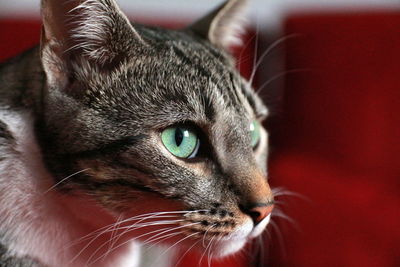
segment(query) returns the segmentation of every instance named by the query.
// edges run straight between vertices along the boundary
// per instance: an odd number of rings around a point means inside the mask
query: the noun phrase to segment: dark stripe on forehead
[[[211,45],[202,44],[202,45],[205,49],[205,50],[210,56],[215,58],[216,66],[222,74],[223,73],[229,73],[230,85],[225,88],[221,88],[221,93],[224,94],[230,93],[231,101],[232,99],[234,104],[233,106],[239,111],[243,111],[239,108],[245,103],[242,103],[241,99],[238,95],[237,87],[241,88],[241,82],[234,78],[234,74],[227,65],[229,62],[223,59],[225,59],[225,55],[223,54],[216,48]],[[237,81],[238,85],[239,86],[236,86],[236,81]]]
[[[202,75],[210,79],[213,84],[215,84],[221,95],[226,95],[229,97],[224,99],[228,107],[233,107],[235,108],[239,106],[241,102],[237,96],[234,91],[236,90],[233,82],[230,78],[232,74],[227,68],[221,61],[222,54],[211,53],[210,49],[206,47],[202,52],[206,53],[212,58],[217,57],[213,62],[215,63],[213,67],[217,70],[214,74],[207,70],[199,64],[194,62],[190,57],[186,55],[184,50],[181,48],[173,45],[173,49],[176,55],[185,63],[196,68],[200,73]],[[215,74],[219,75],[218,78]]]
[[[226,60],[223,59],[225,59],[225,55],[223,54],[216,48],[211,45],[208,45],[204,43],[201,43],[204,48],[204,50],[210,57],[214,57],[215,59],[215,66],[221,74],[221,80],[224,80],[224,78],[228,78],[229,74],[230,83],[226,86],[220,86],[220,84],[216,84],[218,89],[220,89],[221,94],[230,94],[230,96],[229,100],[233,102],[233,107],[238,107],[241,103],[240,99],[237,94],[234,80],[232,71],[230,70],[230,66],[226,66],[230,63]],[[227,74],[228,74],[226,77],[223,76]]]
[[[198,64],[197,64],[182,51],[179,47],[175,46],[173,46],[173,50],[176,55],[181,60],[186,64],[196,68],[202,76],[209,78],[212,80],[214,78],[211,73],[204,68]]]
[[[188,56],[182,48],[177,46],[173,46],[173,49],[175,53],[184,63],[193,67],[198,70],[200,74],[208,79],[210,79],[213,84],[217,85],[217,88],[223,88],[225,87],[220,85],[225,81],[224,76],[226,72],[226,68],[222,67],[218,68],[219,64],[215,64],[216,69],[218,69],[219,73],[214,73],[208,70],[198,63],[193,61],[193,59]],[[207,52],[208,50],[207,51],[206,49],[201,52]],[[218,60],[214,61],[219,63],[219,61]],[[219,75],[217,77],[215,74]]]
[[[256,114],[260,113],[260,116],[264,116],[265,112],[257,110],[257,106],[254,93],[251,88],[250,90],[247,86],[243,81],[244,80],[236,79],[234,75],[231,71],[229,72],[231,84],[228,88],[221,88],[222,94],[226,94],[228,91],[232,91],[231,94],[236,100],[234,107],[244,106],[243,105],[242,101],[238,94],[238,89],[242,93],[245,98]],[[219,51],[218,48],[212,46],[212,45],[205,43],[200,43],[204,49],[209,55],[214,57],[221,73],[227,70],[227,64],[230,63],[226,60],[224,61],[225,57],[224,54]],[[239,107],[238,111],[243,111]]]
[[[222,95],[226,93],[224,88],[228,86],[222,86],[224,82],[223,73],[218,75],[222,77],[217,77],[208,70],[199,64],[195,62],[188,56],[185,53],[182,49],[176,46],[173,46],[173,50],[178,58],[183,62],[199,71],[199,74],[209,79],[212,83],[216,85],[217,89],[219,89]],[[210,121],[213,121],[215,117],[215,110],[213,106],[213,102],[208,94],[202,94],[201,97],[205,115]],[[234,103],[228,103],[229,105],[234,106]]]
[[[216,113],[214,108],[213,103],[209,96],[205,94],[204,94],[200,97],[202,97],[202,103],[204,107],[205,116],[206,116],[209,121],[214,122],[215,120]]]

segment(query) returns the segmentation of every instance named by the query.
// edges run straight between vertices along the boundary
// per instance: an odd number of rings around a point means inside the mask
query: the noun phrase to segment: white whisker
[[[147,248],[150,249],[155,246],[164,241],[170,238],[181,234],[180,232],[176,232],[168,234],[167,234],[156,239],[160,241],[156,242]]]
[[[257,33],[255,33],[252,37],[247,40],[245,44],[241,49],[241,51],[238,58],[237,65],[239,68],[239,73],[241,73],[242,72],[241,65],[243,62],[248,60],[249,56],[246,56],[245,60],[244,58],[243,60],[243,55],[246,49],[257,35]],[[256,57],[256,55],[253,56]]]
[[[108,230],[113,228],[115,224],[121,224],[136,220],[141,219],[144,217],[148,216],[148,218],[158,218],[162,217],[158,215],[163,215],[172,214],[168,216],[178,216],[178,214],[184,214],[201,211],[202,210],[196,210],[194,211],[181,211],[161,212],[155,212],[143,214],[128,218],[119,222],[110,224],[100,228],[84,236],[77,239],[70,243],[72,245],[79,243],[89,238],[93,235],[99,232],[101,232],[101,234],[99,235],[106,233],[107,231]],[[161,218],[166,218],[167,216],[163,217]],[[156,215],[158,216],[154,216],[152,215]],[[106,231],[103,230],[106,229]]]
[[[284,196],[292,196],[300,198],[307,201],[309,201],[311,200],[307,197],[303,195],[286,189],[282,187],[272,188],[272,192],[275,197]]]
[[[108,256],[108,251],[113,247],[115,243],[113,242],[114,236],[116,233],[117,229],[117,225],[118,225],[122,218],[122,214],[120,214],[117,220],[117,223],[115,223],[115,227],[113,227],[110,238],[111,243],[110,243],[107,253],[105,253],[105,257]]]
[[[71,242],[68,246],[70,247],[74,245],[84,241],[88,239],[93,235],[98,234],[94,237],[71,259],[70,263],[74,262],[93,242],[102,235],[114,230],[117,231],[117,230],[126,229],[125,232],[114,237],[114,242],[118,242],[117,241],[123,234],[131,229],[136,229],[139,227],[143,227],[155,225],[160,224],[160,221],[156,221],[151,223],[139,224],[141,222],[148,219],[155,218],[164,217],[179,216],[176,214],[185,214],[194,212],[198,212],[201,210],[196,210],[194,211],[178,211],[158,212],[154,212],[140,215],[128,218],[119,222],[114,223],[101,228],[94,231],[78,239],[78,241]],[[132,226],[120,227],[117,228],[117,225],[131,221],[137,220],[141,219]],[[170,224],[178,222],[178,219],[173,221],[169,221]],[[167,215],[169,216],[162,216]]]
[[[259,45],[259,34],[260,28],[258,22],[256,25],[256,37],[254,50],[253,65],[252,63],[251,75],[249,79],[249,84],[252,85],[256,71],[257,65],[257,60]],[[256,17],[257,22],[258,21],[258,17]]]
[[[163,222],[163,221],[151,223],[147,223],[142,225],[138,225],[136,228],[128,230],[131,231],[136,230],[136,229],[149,226],[162,225],[174,224],[179,221],[183,221],[182,220],[179,220],[175,221],[167,221]],[[109,240],[95,250],[92,254],[87,261],[87,265],[92,264],[104,257],[104,255],[98,258],[93,261],[91,261],[92,259],[102,247],[103,247],[111,240]],[[110,253],[120,247],[137,239],[142,236],[140,236],[131,239],[111,249],[111,250],[107,252]],[[150,233],[145,233],[144,236],[149,234]]]
[[[176,227],[171,229],[171,230],[166,231],[154,236],[153,236],[150,238],[146,240],[145,240],[143,244],[145,244],[145,245],[153,242],[160,239],[161,238],[158,238],[152,239],[157,236],[165,233],[166,232],[177,230],[182,228],[189,227],[191,226],[201,224],[199,223],[193,223],[191,224],[185,225]],[[160,243],[158,242],[156,243],[155,243],[150,247],[155,246],[153,245]]]
[[[157,260],[167,253],[167,252],[180,243],[189,238],[195,235],[197,235],[197,233],[193,233],[193,234],[187,236],[174,243],[174,244],[169,247],[159,256],[155,262],[157,262]]]
[[[277,236],[278,242],[282,250],[282,254],[284,257],[285,259],[286,255],[286,248],[284,243],[284,239],[282,234],[277,224],[271,219],[269,223],[273,228],[274,229]]]
[[[207,246],[202,254],[201,258],[199,260],[199,264],[200,266],[204,257],[207,252],[208,249],[212,242],[215,237],[215,235],[214,235],[209,242]]]
[[[102,235],[107,233],[110,232],[114,225],[117,225],[115,224],[114,224],[103,231],[102,231],[89,241],[79,252],[70,262],[71,263],[85,251],[94,241]],[[156,225],[163,221],[156,221],[158,222],[151,223],[141,224],[136,227],[142,227]],[[116,237],[117,238],[116,240],[118,240],[119,237],[120,239],[121,234]],[[104,246],[100,246],[96,251],[97,252],[102,247]],[[168,222],[164,224],[171,223],[171,221],[166,221],[164,222]],[[116,228],[116,232],[118,230],[120,230],[120,228]],[[134,228],[136,229],[138,228]]]
[[[190,250],[200,242],[202,240],[198,240],[198,241],[192,244],[178,260],[175,265],[175,266],[179,266],[179,264]]]
[[[211,225],[205,232],[203,236],[202,243],[202,244],[205,249],[205,239],[208,232],[210,230],[215,226],[213,225]]]
[[[266,81],[260,86],[258,88],[256,91],[257,95],[259,93],[268,85],[277,79],[289,74],[305,72],[308,72],[312,70],[307,68],[303,68],[301,69],[296,69],[284,71],[277,74],[273,76]]]
[[[64,178],[49,188],[45,191],[44,190],[43,195],[47,194],[48,192],[52,190],[59,185],[65,181],[76,175],[86,171],[90,169],[91,168],[87,168],[82,170],[81,170],[74,173]]]
[[[212,253],[211,253],[213,241],[215,237],[214,235],[210,242],[211,244],[208,251],[208,256],[207,254],[208,262],[207,260],[208,264],[208,267],[212,266],[211,265],[211,261]]]
[[[254,65],[252,73],[249,79],[249,84],[252,84],[257,70],[260,65],[265,57],[274,49],[280,44],[288,40],[289,39],[300,36],[300,34],[292,34],[285,36],[272,43],[264,52],[258,59],[257,63]]]

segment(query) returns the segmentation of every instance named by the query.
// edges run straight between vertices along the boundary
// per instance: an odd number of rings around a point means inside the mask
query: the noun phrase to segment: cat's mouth
[[[169,200],[160,202],[161,195],[156,193],[142,192],[137,200],[138,201],[147,203],[147,205],[131,211],[131,217],[127,216],[127,225],[122,225],[121,229],[127,229],[126,236],[133,237],[137,240],[147,244],[164,244],[173,247],[182,247],[186,250],[194,249],[201,253],[208,252],[210,257],[218,258],[233,254],[237,252],[244,247],[247,242],[262,234],[270,220],[271,215],[266,216],[262,221],[255,222],[254,218],[232,205],[228,206],[223,204],[215,203],[206,208],[200,207],[192,207],[188,208],[181,205],[180,201]]]
[[[185,229],[184,234],[195,243],[197,248],[202,251],[206,251],[210,257],[218,258],[233,254],[242,249],[249,240],[253,239],[262,234],[269,222],[271,215],[268,216],[255,226],[250,218],[242,219],[240,224],[233,220],[212,222],[204,223],[204,221],[198,221],[199,224],[192,225],[189,229]],[[197,223],[193,221],[190,223]]]

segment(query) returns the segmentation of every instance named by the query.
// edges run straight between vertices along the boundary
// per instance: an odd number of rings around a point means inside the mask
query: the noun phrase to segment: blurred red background
[[[315,14],[299,13],[291,15],[286,19],[281,36],[293,36],[284,40],[265,61],[257,73],[257,85],[267,81],[268,85],[260,93],[271,106],[271,117],[267,124],[271,137],[270,179],[272,186],[284,187],[297,194],[277,197],[281,209],[293,219],[296,223],[277,217],[273,219],[275,224],[269,226],[264,253],[246,253],[221,261],[213,261],[211,266],[400,266],[400,216],[399,212],[400,162],[400,12],[364,12]],[[0,24],[0,61],[38,43],[40,30],[39,20],[1,19]],[[279,39],[276,35],[253,37],[254,31],[245,36],[248,42],[243,53],[240,49],[235,52],[242,60],[241,70],[248,78],[251,73],[256,39],[260,48]],[[183,258],[179,266],[196,266],[199,260],[195,254]],[[285,73],[269,80],[277,57]],[[177,26],[176,22],[167,21],[162,24]],[[207,267],[207,259],[201,264]]]
[[[400,12],[378,12],[374,13],[352,13],[316,15],[298,14],[287,18],[284,34],[296,33],[301,35],[288,41],[285,49],[287,70],[298,69],[308,69],[309,71],[288,75],[285,80],[282,120],[272,135],[275,148],[271,163],[271,175],[274,184],[283,185],[307,197],[309,201],[292,198],[286,212],[299,224],[300,232],[290,229],[285,231],[286,257],[273,257],[272,265],[281,266],[400,266],[400,215],[399,211],[400,161]]]

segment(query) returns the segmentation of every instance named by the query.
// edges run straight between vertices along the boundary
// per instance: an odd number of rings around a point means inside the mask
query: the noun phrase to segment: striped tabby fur
[[[253,149],[250,144],[249,126],[253,120],[262,121],[269,113],[248,82],[238,75],[228,49],[234,40],[247,0],[229,0],[193,25],[181,30],[170,30],[130,23],[113,0],[42,0],[43,31],[41,45],[0,65],[0,266],[133,266],[140,261],[140,245],[164,244],[169,247],[160,257],[177,248],[197,250],[205,257],[222,257],[239,251],[245,243],[261,234],[269,220],[274,198],[266,180],[267,132],[261,128],[261,142]],[[194,159],[180,159],[168,152],[161,142],[160,132],[172,125],[189,125],[200,134],[200,150]]]

